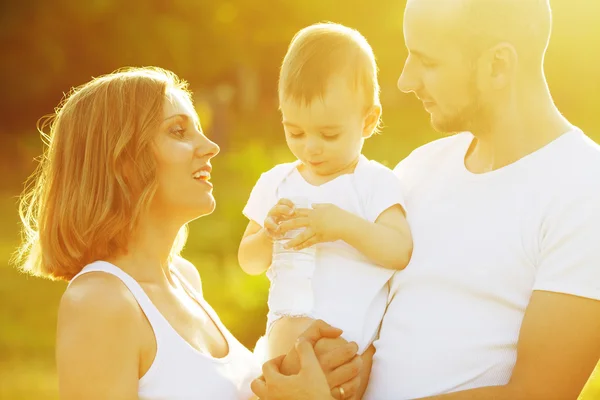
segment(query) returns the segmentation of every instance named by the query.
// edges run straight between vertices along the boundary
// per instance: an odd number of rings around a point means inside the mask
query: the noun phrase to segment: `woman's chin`
[[[210,198],[204,201],[196,207],[195,211],[195,215],[193,219],[196,219],[210,214],[215,211],[216,206],[216,202],[215,200],[211,195]]]
[[[202,217],[211,214],[215,210],[216,206],[215,199],[211,196],[202,196],[205,198],[199,199],[193,204],[188,203],[186,204],[173,204],[167,208],[174,210],[178,210],[178,219],[182,218],[184,223],[190,222]]]

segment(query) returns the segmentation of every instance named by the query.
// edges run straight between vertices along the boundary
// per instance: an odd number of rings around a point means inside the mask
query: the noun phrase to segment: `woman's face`
[[[211,164],[210,159],[220,152],[218,145],[211,141],[203,134],[197,114],[185,93],[175,89],[171,89],[167,93],[164,105],[164,116],[154,143],[156,162],[156,175],[158,186],[156,194],[153,200],[151,209],[161,217],[175,218],[184,223],[212,212],[215,207],[215,200],[212,193],[213,186],[210,181]]]

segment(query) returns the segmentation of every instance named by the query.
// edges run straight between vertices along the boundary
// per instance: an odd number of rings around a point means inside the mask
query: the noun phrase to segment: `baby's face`
[[[301,161],[311,174],[323,177],[336,174],[345,169],[356,161],[361,152],[364,141],[373,131],[369,126],[369,112],[365,108],[362,94],[352,88],[347,79],[335,77],[330,81],[324,97],[314,99],[310,104],[306,105],[291,99],[282,102],[281,108],[287,144],[294,155]]]

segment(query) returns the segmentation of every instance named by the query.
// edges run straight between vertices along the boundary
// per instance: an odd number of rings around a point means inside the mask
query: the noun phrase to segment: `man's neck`
[[[498,111],[483,129],[473,129],[474,140],[465,157],[465,163],[468,169],[475,173],[485,173],[511,164],[543,147],[574,127],[559,112],[548,93],[544,93],[540,96],[531,96],[515,102],[508,107]]]

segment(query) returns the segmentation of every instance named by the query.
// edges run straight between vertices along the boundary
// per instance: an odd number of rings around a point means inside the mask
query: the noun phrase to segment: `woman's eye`
[[[185,133],[185,129],[181,124],[180,126],[179,124],[174,126],[170,129],[170,133],[179,138],[183,138]]]
[[[302,132],[289,132],[290,136],[294,138],[298,138],[303,136],[305,134]]]

